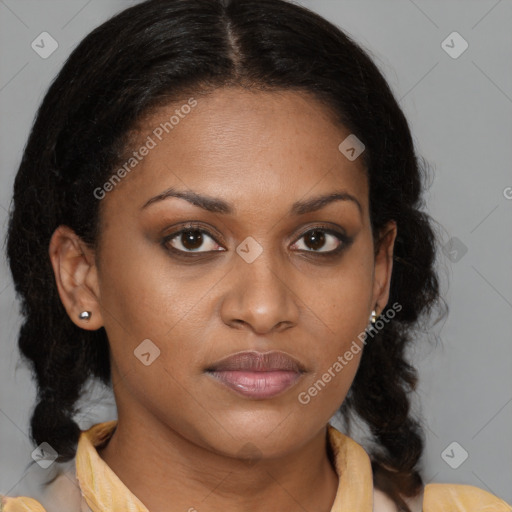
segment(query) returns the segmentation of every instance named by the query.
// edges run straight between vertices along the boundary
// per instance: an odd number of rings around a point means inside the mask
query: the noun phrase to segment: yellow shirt
[[[78,444],[72,471],[68,474],[63,474],[51,483],[43,500],[48,508],[44,508],[42,503],[31,497],[7,497],[0,495],[0,512],[148,512],[147,508],[123,483],[98,454],[96,447],[105,442],[113,433],[117,420],[97,424],[82,432]],[[397,509],[379,500],[374,511],[374,494],[370,458],[361,445],[328,424],[328,439],[335,456],[336,471],[339,479],[339,486],[331,512],[378,512]],[[512,512],[512,507],[502,500],[487,492],[473,486],[431,483],[425,486],[423,496],[423,504],[410,502],[413,509],[422,512]]]

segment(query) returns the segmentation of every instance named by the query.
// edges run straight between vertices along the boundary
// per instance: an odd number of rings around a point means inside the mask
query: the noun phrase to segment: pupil
[[[316,250],[322,247],[325,242],[325,235],[322,231],[316,230],[310,232],[306,237],[305,241],[306,245],[312,249]]]
[[[203,238],[201,232],[197,230],[185,231],[187,232],[182,233],[182,243],[184,247],[190,250],[196,249],[202,245]]]

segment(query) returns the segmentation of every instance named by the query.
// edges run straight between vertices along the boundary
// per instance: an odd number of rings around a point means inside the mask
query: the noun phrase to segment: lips
[[[274,351],[265,353],[253,351],[246,351],[237,353],[223,359],[209,367],[207,371],[275,371],[280,370],[298,372],[305,371],[301,364],[296,360],[283,352]]]
[[[269,399],[282,393],[294,385],[305,371],[304,366],[298,361],[284,352],[275,351],[264,353],[251,351],[249,352],[239,352],[221,360],[207,368],[206,372],[221,384],[244,396],[255,399]]]

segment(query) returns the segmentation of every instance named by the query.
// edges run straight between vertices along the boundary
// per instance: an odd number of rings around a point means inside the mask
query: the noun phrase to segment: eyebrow
[[[180,191],[171,187],[163,192],[145,202],[141,209],[144,209],[155,203],[174,197],[183,199],[196,206],[210,212],[224,214],[232,214],[236,211],[230,204],[223,200],[218,198],[214,198],[191,191]],[[362,206],[356,197],[344,191],[337,191],[332,193],[313,197],[306,200],[300,200],[294,203],[290,210],[290,214],[295,215],[302,215],[317,211],[336,201],[348,201],[353,203],[357,206],[360,213],[362,214]]]

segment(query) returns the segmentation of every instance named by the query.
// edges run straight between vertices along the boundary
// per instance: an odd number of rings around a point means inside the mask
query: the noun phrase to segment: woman
[[[16,180],[8,237],[8,258],[25,319],[18,340],[23,355],[31,361],[38,384],[38,400],[31,421],[31,433],[37,448],[34,478],[45,480],[31,496],[3,497],[5,511],[169,511],[258,510],[374,511],[511,510],[508,504],[484,490],[462,485],[424,484],[418,465],[423,449],[423,430],[410,411],[409,395],[416,387],[416,372],[403,356],[417,321],[441,301],[434,267],[435,241],[430,218],[421,211],[421,174],[408,125],[386,82],[368,56],[341,31],[317,15],[284,0],[150,0],[122,12],[92,32],[71,55],[41,104]],[[119,419],[97,424],[82,433],[73,418],[76,404],[90,376],[113,387]],[[328,422],[340,408],[349,434],[351,417],[360,417],[367,425],[375,446],[368,451]]]

